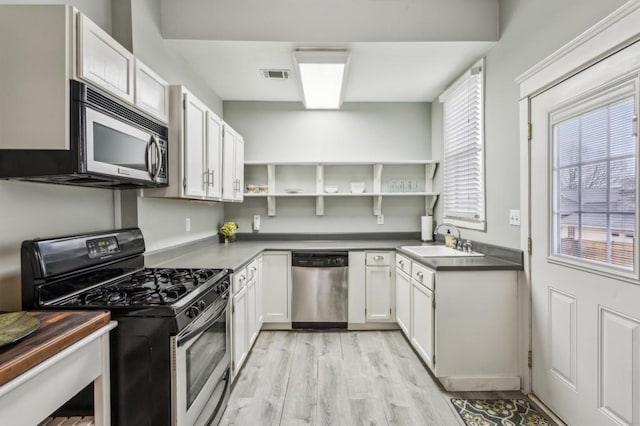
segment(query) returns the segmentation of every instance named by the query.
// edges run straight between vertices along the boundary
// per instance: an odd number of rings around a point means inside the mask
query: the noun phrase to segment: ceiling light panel
[[[297,50],[293,54],[298,73],[304,104],[307,109],[339,109],[342,103],[343,95],[350,54],[347,50]]]

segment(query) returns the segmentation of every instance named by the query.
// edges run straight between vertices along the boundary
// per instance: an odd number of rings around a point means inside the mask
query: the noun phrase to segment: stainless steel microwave
[[[129,106],[78,81],[71,81],[70,126],[70,150],[0,150],[0,178],[108,188],[126,188],[166,186],[168,182],[168,128],[163,124],[146,117]]]

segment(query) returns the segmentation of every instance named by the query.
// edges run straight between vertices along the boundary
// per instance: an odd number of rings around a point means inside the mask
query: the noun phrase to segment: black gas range
[[[144,268],[144,254],[145,247],[142,232],[137,228],[26,241],[22,245],[22,300],[24,309],[108,309],[119,325],[110,333],[112,422],[119,425],[183,425],[216,423],[222,413],[227,398],[230,358],[227,326],[228,316],[229,270],[220,269]],[[90,402],[92,398],[80,395],[74,403],[80,407]],[[73,401],[67,409],[73,409]]]

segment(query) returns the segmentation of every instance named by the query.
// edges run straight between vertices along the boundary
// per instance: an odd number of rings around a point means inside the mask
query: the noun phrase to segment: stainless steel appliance
[[[168,184],[167,166],[168,162],[168,127],[141,114],[129,106],[78,81],[71,81],[71,105],[70,142],[68,150],[54,150],[6,149],[0,150],[0,178],[13,178],[41,182],[110,188],[156,187]]]
[[[292,257],[292,328],[346,328],[348,319],[348,252],[328,252],[293,252]]]
[[[108,309],[119,325],[111,333],[111,403],[113,425],[201,425],[216,424],[224,411],[229,392],[230,353],[228,325],[229,270],[144,268],[144,241],[140,229],[132,228],[121,230],[57,238],[24,241],[22,245],[22,288],[24,309]],[[91,389],[87,389],[70,403],[74,410],[92,411]]]

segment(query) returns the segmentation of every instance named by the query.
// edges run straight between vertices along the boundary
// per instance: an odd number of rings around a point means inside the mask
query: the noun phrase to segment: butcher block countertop
[[[95,331],[108,324],[110,320],[110,311],[28,311],[28,315],[41,319],[40,327],[34,332],[16,343],[0,348],[0,385],[5,384],[43,361],[75,343]]]

